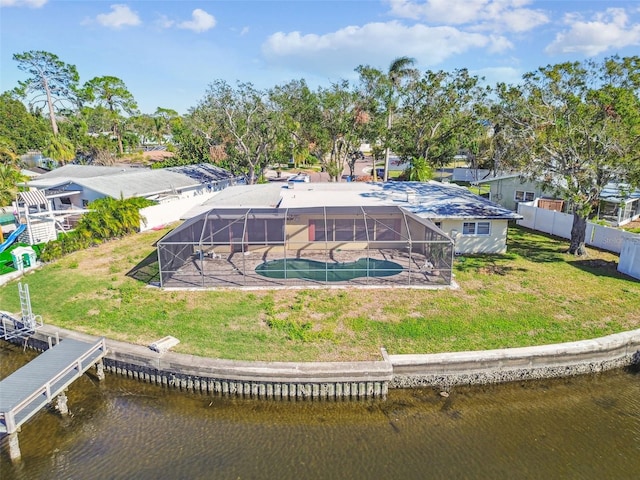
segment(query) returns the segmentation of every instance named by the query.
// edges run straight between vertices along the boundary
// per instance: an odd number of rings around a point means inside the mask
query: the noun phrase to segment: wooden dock
[[[13,434],[19,430],[21,426],[45,406],[65,391],[71,383],[81,376],[104,357],[107,351],[104,339],[92,344],[72,339],[66,339],[47,350],[30,362],[0,382],[0,433]]]

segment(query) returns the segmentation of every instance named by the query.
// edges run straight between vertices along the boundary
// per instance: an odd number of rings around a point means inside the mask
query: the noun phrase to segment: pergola
[[[161,286],[175,288],[258,287],[333,285],[392,286],[449,285],[452,277],[453,241],[430,221],[395,206],[347,206],[341,207],[273,208],[215,208],[188,220],[161,239],[157,244]]]

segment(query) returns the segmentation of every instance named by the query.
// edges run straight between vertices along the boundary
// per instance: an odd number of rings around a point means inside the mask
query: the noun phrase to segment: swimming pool
[[[332,282],[348,281],[359,277],[384,277],[398,274],[403,271],[402,266],[392,261],[369,258],[362,258],[352,262],[337,263],[333,262],[329,263],[314,260],[294,258],[296,259],[279,259],[263,263],[256,267],[256,273],[269,278],[286,279],[293,279],[293,278]]]

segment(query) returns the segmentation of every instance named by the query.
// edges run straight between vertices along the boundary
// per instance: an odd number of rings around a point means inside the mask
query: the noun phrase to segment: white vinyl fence
[[[518,204],[518,213],[523,216],[523,220],[517,220],[519,225],[563,238],[570,239],[573,220],[573,215],[539,208],[537,208],[537,199],[532,202],[522,202]],[[625,239],[640,239],[640,235],[624,231],[616,228],[608,227],[587,222],[586,237],[586,244],[598,248],[619,254],[621,253]]]
[[[457,167],[453,169],[452,181],[474,182],[485,178],[489,175],[491,171],[487,169],[477,169]]]
[[[218,191],[204,192],[192,197],[180,199],[144,208],[140,210],[140,214],[145,220],[145,222],[141,221],[140,231],[148,230],[161,227],[181,219],[183,215],[191,209],[203,203],[210,198],[216,195]]]
[[[620,258],[618,266],[618,271],[638,279],[640,279],[640,238],[626,238],[623,243],[622,251],[620,254]]]

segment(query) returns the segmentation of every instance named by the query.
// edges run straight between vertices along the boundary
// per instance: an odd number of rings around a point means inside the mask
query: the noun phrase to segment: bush
[[[103,241],[128,235],[138,231],[140,223],[143,219],[140,215],[139,210],[155,203],[143,198],[136,198],[116,200],[112,198],[103,198],[90,203],[89,207],[92,211],[85,214],[80,220],[76,229],[68,233],[62,234],[55,240],[44,245],[40,254],[40,260],[47,262],[60,258],[69,253],[102,243]]]

